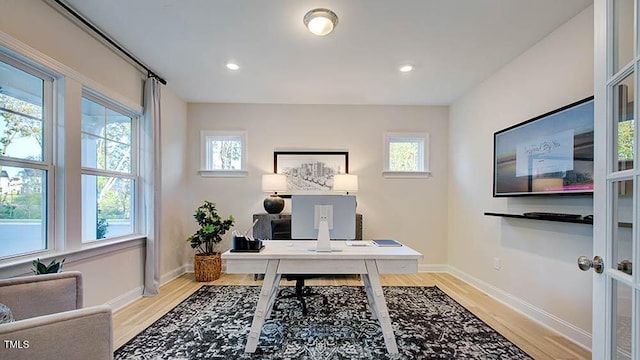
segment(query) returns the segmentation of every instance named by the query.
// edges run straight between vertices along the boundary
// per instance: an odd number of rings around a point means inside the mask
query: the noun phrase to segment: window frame
[[[431,176],[429,159],[430,135],[428,132],[385,132],[383,138],[383,168],[382,175],[386,178],[427,178]],[[421,143],[421,147],[418,160],[420,162],[417,170],[409,171],[404,171],[390,170],[391,160],[390,147],[391,143],[410,142],[415,142],[417,141]]]
[[[131,172],[129,173],[104,169],[104,170],[88,167],[80,165],[80,171],[81,175],[112,177],[131,180],[133,183],[132,189],[131,210],[131,221],[134,222],[131,233],[112,237],[106,237],[101,239],[85,240],[84,235],[84,223],[82,223],[81,230],[81,244],[85,246],[100,243],[107,243],[120,240],[120,239],[140,236],[143,230],[142,217],[143,210],[141,205],[142,203],[142,177],[140,165],[141,163],[140,138],[139,140],[142,116],[105,96],[87,87],[83,86],[81,98],[85,98],[110,110],[131,118],[131,132],[130,136],[131,160]],[[79,195],[84,196],[82,188]],[[80,135],[85,133],[80,129]]]
[[[21,61],[18,57],[12,56],[8,52],[0,51],[0,61],[42,80],[42,108],[42,140],[43,144],[41,161],[23,159],[5,156],[0,156],[0,165],[5,166],[28,168],[44,171],[45,190],[47,195],[43,197],[45,202],[42,222],[45,247],[41,249],[23,252],[0,257],[0,263],[30,257],[36,254],[49,254],[60,250],[65,245],[59,243],[56,238],[56,230],[55,226],[57,222],[54,203],[56,187],[56,181],[54,161],[55,141],[54,135],[55,105],[57,81],[54,73],[50,71],[45,71],[39,66],[28,61]]]
[[[214,131],[208,130],[202,130],[200,133],[200,169],[197,173],[203,177],[248,177],[247,164],[247,131],[241,131],[219,130]],[[241,168],[236,170],[229,170],[211,169],[209,165],[211,164],[211,157],[210,144],[214,139],[218,139],[222,140],[224,138],[232,138],[240,140],[241,146]]]

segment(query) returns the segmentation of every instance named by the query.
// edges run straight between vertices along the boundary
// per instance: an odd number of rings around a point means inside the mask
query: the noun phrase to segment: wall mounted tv
[[[537,195],[593,194],[594,122],[594,102],[592,96],[499,131],[494,134],[494,166],[493,197]]]

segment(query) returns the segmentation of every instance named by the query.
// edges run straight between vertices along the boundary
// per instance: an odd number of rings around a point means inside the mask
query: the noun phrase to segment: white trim
[[[138,247],[144,247],[144,236],[135,236],[97,244],[86,243],[82,249],[74,250],[65,252],[47,253],[40,259],[44,262],[48,261],[54,258],[65,258],[65,264],[69,264],[85,260],[91,258],[108,255],[131,248]],[[33,257],[23,258],[13,261],[0,263],[0,278],[28,275],[32,274],[31,269]]]
[[[247,141],[247,131],[220,131],[202,130],[200,133],[200,168],[199,175],[206,177],[243,177],[247,176],[247,154],[248,150]],[[229,138],[236,141],[239,140],[241,144],[241,148],[240,169],[235,170],[223,169],[214,169],[210,168],[212,161],[210,157],[211,153],[210,144],[210,138],[216,138],[216,140],[221,140],[224,138]]]
[[[427,171],[383,171],[382,174],[384,178],[421,178],[425,179],[431,177],[431,172]]]
[[[139,286],[113,299],[106,302],[105,304],[111,306],[112,311],[116,311],[128,305],[142,297],[143,287]]]
[[[429,153],[430,145],[430,134],[427,132],[385,132],[383,136],[383,173],[387,172],[400,173],[429,173],[430,167],[429,159],[430,157]],[[390,170],[390,142],[416,142],[420,143],[420,147],[418,155],[418,168],[414,171],[394,171]]]
[[[248,177],[248,171],[244,170],[199,170],[198,173],[201,177],[225,177],[229,178],[244,177]]]
[[[164,285],[188,272],[187,269],[187,265],[185,264],[181,266],[180,266],[175,269],[168,272],[164,274],[160,277],[160,286]]]
[[[557,332],[578,345],[587,350],[591,350],[591,334],[586,331],[575,326],[539,308],[496,287],[470,275],[454,267],[449,266],[449,273],[506,305],[511,308],[521,313],[539,324]]]
[[[0,45],[14,52],[17,56],[25,58],[30,61],[36,62],[42,67],[49,68],[44,70],[51,70],[63,76],[71,78],[77,81],[87,87],[113,100],[138,113],[142,113],[142,106],[138,103],[133,102],[128,98],[110,89],[65,65],[37,50],[15,39],[4,32],[0,31]]]
[[[445,273],[449,272],[449,266],[446,264],[419,264],[418,267],[418,272],[423,273]]]

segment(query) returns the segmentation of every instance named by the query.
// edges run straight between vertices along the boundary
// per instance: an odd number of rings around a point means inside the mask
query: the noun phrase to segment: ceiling
[[[64,0],[167,81],[171,91],[187,102],[314,104],[374,104],[423,105],[450,104],[574,16],[592,4],[592,0],[321,0],[314,1],[282,0]],[[302,18],[307,11],[317,7],[329,8],[339,16],[339,22],[334,32],[324,37],[313,36],[303,25]],[[399,66],[410,63],[415,69],[408,73],[398,72]],[[237,71],[228,70],[225,65],[230,60],[241,66]]]

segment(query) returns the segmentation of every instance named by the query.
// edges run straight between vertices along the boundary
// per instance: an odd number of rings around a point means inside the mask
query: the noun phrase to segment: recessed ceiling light
[[[327,35],[333,31],[338,22],[338,18],[336,14],[332,11],[328,9],[320,8],[309,10],[303,17],[303,22],[310,32],[316,35],[321,36]]]
[[[230,62],[226,64],[226,67],[231,70],[237,70],[239,69],[239,65]]]
[[[413,70],[413,66],[409,65],[405,65],[401,67],[400,67],[399,71],[402,72],[409,72]]]

